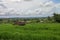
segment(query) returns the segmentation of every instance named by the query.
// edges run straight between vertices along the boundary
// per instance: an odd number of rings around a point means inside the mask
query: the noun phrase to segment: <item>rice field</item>
[[[0,40],[60,40],[60,23],[30,23],[32,24],[27,24],[24,26],[15,25],[11,24],[0,24]]]

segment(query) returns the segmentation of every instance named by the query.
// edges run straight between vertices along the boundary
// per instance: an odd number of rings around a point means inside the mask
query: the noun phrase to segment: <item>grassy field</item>
[[[21,26],[9,24],[0,24],[0,40],[60,40],[60,23],[33,23],[35,24],[31,23],[33,24],[26,24],[25,26]]]

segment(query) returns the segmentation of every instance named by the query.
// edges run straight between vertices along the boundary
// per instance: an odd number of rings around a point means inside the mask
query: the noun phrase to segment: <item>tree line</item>
[[[13,23],[18,21],[19,22],[23,21],[33,23],[40,23],[41,22],[46,23],[44,22],[49,23],[50,23],[54,22],[55,24],[55,22],[60,23],[60,14],[54,13],[53,12],[53,16],[49,17],[51,16],[39,18],[25,18],[27,19],[21,18],[8,18],[0,19],[0,23]]]

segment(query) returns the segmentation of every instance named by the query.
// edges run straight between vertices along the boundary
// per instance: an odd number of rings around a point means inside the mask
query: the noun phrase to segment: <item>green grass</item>
[[[60,23],[33,23],[35,24],[31,23],[33,24],[26,24],[25,26],[21,26],[9,24],[0,24],[0,40],[60,40]]]

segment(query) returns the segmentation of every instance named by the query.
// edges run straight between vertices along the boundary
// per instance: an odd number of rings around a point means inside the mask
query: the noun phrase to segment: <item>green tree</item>
[[[55,22],[56,22],[60,23],[60,14],[58,14],[54,13],[54,18]]]

